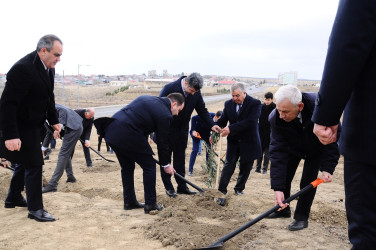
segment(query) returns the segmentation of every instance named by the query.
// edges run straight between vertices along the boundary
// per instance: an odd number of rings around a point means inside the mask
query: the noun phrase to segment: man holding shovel
[[[339,152],[337,143],[335,142],[325,146],[320,142],[313,132],[313,123],[311,120],[315,104],[316,94],[312,93],[301,93],[297,87],[290,85],[281,87],[275,94],[276,107],[269,116],[271,127],[270,158],[271,162],[271,187],[275,192],[275,204],[281,205],[282,210],[271,213],[267,218],[287,218],[291,217],[291,212],[289,207],[281,202],[290,197],[291,184],[298,166],[301,159],[305,159],[300,185],[301,189],[316,179],[319,171],[322,171],[322,179],[326,182],[330,182],[339,158]],[[308,192],[300,196],[295,210],[294,221],[288,227],[290,231],[302,230],[308,226],[308,220],[316,189],[313,189]]]
[[[153,151],[148,141],[148,135],[154,132],[157,140],[159,162],[163,172],[170,175],[174,175],[174,169],[170,163],[168,137],[171,123],[173,119],[184,107],[184,97],[179,93],[172,93],[165,97],[157,97],[144,95],[137,98],[119,111],[115,113],[108,123],[101,126],[96,119],[94,122],[100,134],[103,135],[106,141],[115,152],[121,166],[121,173],[123,185],[124,205],[125,210],[144,208],[144,212],[148,214],[153,210],[162,210],[163,206],[156,203],[156,161],[153,157]],[[134,186],[134,178],[135,162],[143,169],[143,176],[145,204],[137,202]]]

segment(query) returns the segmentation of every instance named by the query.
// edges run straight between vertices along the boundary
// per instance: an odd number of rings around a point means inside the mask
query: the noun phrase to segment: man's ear
[[[302,102],[301,101],[298,105],[299,111],[302,111],[304,107],[304,103]]]

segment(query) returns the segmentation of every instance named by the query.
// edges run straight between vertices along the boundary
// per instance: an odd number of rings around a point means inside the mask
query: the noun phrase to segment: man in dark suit
[[[63,46],[61,40],[57,37],[53,35],[46,35],[39,40],[36,51],[32,52],[21,59],[13,66],[7,74],[7,82],[0,100],[0,135],[1,139],[0,148],[0,155],[13,162],[17,162],[21,165],[15,169],[11,182],[8,195],[5,202],[5,208],[11,208],[18,206],[26,206],[26,202],[21,194],[25,183],[26,188],[27,204],[29,212],[28,217],[40,221],[55,221],[54,217],[44,210],[42,198],[42,172],[43,158],[40,146],[40,130],[46,119],[51,123],[54,130],[60,131],[60,125],[58,121],[53,90],[54,86],[55,65],[59,62],[63,51]]]
[[[173,154],[173,161],[176,172],[185,177],[185,152],[187,147],[189,124],[194,108],[202,120],[214,131],[219,132],[220,128],[216,125],[215,125],[206,108],[200,90],[203,85],[203,79],[199,73],[191,73],[188,77],[184,76],[175,81],[164,86],[160,93],[160,97],[163,97],[175,92],[183,94],[185,98],[185,104],[183,109],[178,116],[174,117],[169,134],[170,156]],[[161,170],[162,180],[166,189],[166,194],[171,197],[176,197],[177,195],[171,181],[171,175],[167,174]],[[175,177],[175,179],[178,185],[177,192],[181,194],[195,194],[196,192],[191,191],[183,180]]]
[[[80,138],[80,141],[82,145],[87,167],[93,167],[92,160],[91,161],[89,146],[90,148],[90,137],[94,119],[95,111],[93,108],[88,108],[86,109],[76,109],[75,112],[79,114],[82,119],[83,131]]]
[[[50,180],[46,186],[42,189],[42,193],[52,192],[56,192],[57,190],[58,183],[65,170],[67,175],[67,182],[76,182],[76,178],[74,177],[72,165],[72,155],[77,142],[81,135],[83,130],[82,121],[83,119],[73,110],[60,104],[56,104],[55,106],[59,116],[59,121],[64,132],[63,141],[59,153],[57,162],[56,167],[52,176]],[[48,145],[53,134],[49,131],[46,135],[43,145]],[[58,137],[56,130],[54,133],[54,138]]]
[[[236,164],[240,156],[239,175],[234,190],[236,195],[242,195],[251,170],[253,161],[261,156],[261,144],[258,129],[258,121],[261,110],[261,102],[246,94],[244,85],[240,83],[236,83],[231,86],[232,99],[225,102],[224,109],[221,117],[217,122],[218,125],[223,128],[221,132],[222,137],[228,136],[227,139],[227,147],[226,160],[221,175],[218,190],[224,194],[227,194],[227,187],[235,170]],[[224,198],[218,198],[217,201],[221,206],[225,204]]]
[[[276,106],[274,102],[273,101],[273,95],[270,91],[264,94],[264,98],[265,96],[264,103],[262,106],[261,113],[259,120],[259,131],[262,149],[262,153],[261,157],[257,159],[256,169],[255,172],[261,173],[261,165],[263,165],[262,173],[266,175],[269,163],[269,155],[270,133],[270,124],[268,120],[270,113],[274,110]]]
[[[347,1],[341,0],[331,34],[322,80],[316,103],[315,111],[312,118],[315,123],[314,132],[324,144],[332,143],[336,138],[339,121],[343,112],[343,123],[339,146],[340,151],[344,158],[344,176],[346,212],[349,226],[348,231],[350,241],[353,245],[353,249],[374,249],[376,244],[376,204],[375,200],[376,178],[376,159],[374,155],[376,147],[376,111],[374,107],[374,96],[376,92],[376,28],[375,24],[376,14],[376,2],[367,0]]]
[[[291,187],[291,183],[301,159],[305,159],[300,184],[300,188],[302,189],[316,179],[319,171],[322,171],[322,179],[326,182],[330,182],[335,168],[338,162],[339,156],[338,146],[335,142],[326,146],[322,145],[313,132],[313,124],[311,120],[316,94],[312,93],[301,93],[297,87],[291,85],[287,85],[278,89],[274,96],[276,103],[276,107],[269,116],[269,120],[271,127],[270,158],[271,162],[271,187],[274,191],[275,195],[275,204],[280,205],[283,210],[275,212],[269,215],[268,218],[287,218],[291,217],[290,207],[282,203],[286,199],[290,197]],[[295,211],[294,220],[288,227],[290,231],[296,231],[308,227],[308,220],[312,203],[315,197],[316,189],[312,189],[299,197]]]
[[[162,210],[164,206],[156,204],[156,162],[153,157],[153,152],[149,144],[148,139],[149,134],[154,132],[156,137],[158,150],[159,163],[166,174],[173,175],[175,170],[170,163],[171,158],[169,152],[168,136],[170,127],[173,117],[177,115],[184,107],[184,97],[179,93],[171,93],[167,97],[141,96],[137,98],[112,116],[112,121],[104,130],[104,137],[107,142],[115,152],[121,166],[121,172],[123,185],[124,207],[126,210],[144,207],[145,214],[153,210]],[[143,180],[144,186],[145,204],[139,203],[136,198],[134,187],[134,175],[135,163],[139,164],[143,171]]]

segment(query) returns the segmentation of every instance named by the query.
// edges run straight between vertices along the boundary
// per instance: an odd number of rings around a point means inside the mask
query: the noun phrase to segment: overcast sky
[[[298,71],[298,78],[321,80],[328,42],[339,0],[226,0],[191,0],[187,1],[173,0],[110,0],[102,1],[92,0],[88,1],[80,0],[49,1],[29,0],[5,0],[0,3],[1,38],[0,43],[0,73],[6,73],[18,59],[35,50],[37,42],[43,35],[51,33],[61,38],[64,44],[63,56],[56,67],[56,73],[77,74],[78,64],[91,66],[80,66],[80,73],[87,75],[92,74],[114,75],[119,74],[142,74],[154,69],[160,74],[164,69],[173,74],[196,71],[204,74],[276,78],[279,72]]]

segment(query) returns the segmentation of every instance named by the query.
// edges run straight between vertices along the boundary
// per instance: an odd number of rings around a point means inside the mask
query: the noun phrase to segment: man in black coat
[[[240,83],[236,83],[231,86],[232,99],[225,102],[224,109],[221,117],[217,122],[218,125],[223,128],[221,132],[222,137],[228,136],[227,139],[227,144],[226,161],[224,165],[220,179],[218,190],[224,194],[227,194],[227,187],[235,170],[236,164],[240,156],[239,175],[234,190],[236,195],[242,195],[252,167],[253,161],[261,156],[261,144],[258,129],[258,121],[261,110],[261,102],[257,99],[253,98],[246,94],[244,85]],[[224,205],[224,199],[220,197],[217,201],[220,205]]]
[[[269,155],[270,133],[270,124],[268,120],[270,113],[274,110],[276,106],[274,102],[273,101],[273,95],[270,91],[265,94],[264,104],[262,105],[261,114],[259,120],[259,131],[261,142],[262,149],[262,153],[261,157],[257,159],[256,169],[255,172],[261,173],[261,165],[263,165],[263,174],[266,174],[267,172],[268,167],[269,163]],[[264,155],[264,160],[263,158]]]
[[[290,85],[281,87],[275,94],[276,107],[269,116],[271,128],[270,158],[271,160],[271,187],[275,193],[275,204],[280,205],[283,210],[270,214],[268,218],[287,218],[291,217],[290,207],[282,203],[286,199],[290,197],[291,187],[291,183],[301,159],[305,159],[300,184],[301,189],[308,185],[317,178],[319,170],[322,171],[322,179],[326,182],[330,182],[335,168],[338,162],[339,156],[338,146],[335,142],[324,147],[313,133],[313,124],[311,120],[315,102],[316,94],[312,93],[301,93],[297,87]],[[295,211],[294,220],[288,227],[291,231],[301,230],[308,226],[308,220],[316,189],[312,189],[299,197]]]
[[[91,132],[93,125],[94,118],[95,112],[94,108],[88,108],[86,109],[75,109],[74,111],[80,115],[82,119],[83,131],[80,138],[80,141],[82,145],[87,167],[93,167],[92,160],[91,161],[89,146],[90,148],[90,140]]]
[[[171,93],[177,92],[182,94],[185,98],[185,104],[183,110],[173,119],[169,136],[168,135],[170,150],[170,158],[173,153],[173,161],[176,172],[185,177],[185,152],[187,147],[189,124],[193,110],[195,110],[203,121],[214,131],[219,132],[220,129],[211,118],[205,106],[200,90],[203,85],[203,79],[199,73],[191,73],[188,77],[184,76],[175,81],[164,86],[160,93],[159,97],[164,97]],[[167,174],[161,170],[162,180],[166,189],[166,194],[171,197],[176,197],[177,195],[171,181],[171,175]],[[178,185],[177,192],[183,194],[194,194],[197,192],[190,191],[185,182],[179,178],[175,178]]]
[[[13,162],[19,163],[12,178],[8,195],[5,202],[5,208],[11,208],[18,206],[26,206],[26,202],[21,194],[25,183],[26,189],[27,201],[27,205],[29,212],[28,217],[40,221],[53,221],[56,219],[43,209],[42,192],[42,165],[44,164],[40,144],[41,140],[40,135],[40,130],[46,119],[52,124],[54,130],[59,131],[61,130],[55,107],[54,92],[53,94],[54,84],[55,66],[60,60],[63,50],[62,42],[59,38],[53,35],[46,35],[39,40],[36,51],[32,52],[21,59],[13,66],[7,74],[7,81],[0,100],[0,135],[1,139],[0,148],[0,155]]]
[[[169,152],[169,147],[168,138],[170,126],[173,119],[184,107],[184,97],[179,93],[172,93],[166,97],[140,96],[112,116],[113,121],[104,129],[104,137],[107,142],[115,152],[121,166],[121,170],[123,186],[124,204],[124,209],[144,208],[145,213],[149,213],[152,210],[162,210],[163,206],[156,204],[156,162],[153,157],[153,152],[149,144],[148,139],[149,134],[154,132],[156,137],[158,150],[159,163],[166,174],[173,175],[175,170],[170,163],[171,158]],[[145,200],[145,204],[142,204],[137,201],[134,188],[134,175],[135,163],[139,164],[143,170],[143,177]]]
[[[376,159],[375,155],[376,143],[376,111],[375,107],[376,79],[376,1],[361,0],[353,1],[340,0],[338,10],[330,37],[326,60],[321,84],[316,103],[315,111],[312,118],[315,123],[314,131],[322,143],[327,144],[335,141],[339,122],[343,111],[343,123],[339,145],[340,152],[344,157],[344,169],[345,203],[348,222],[348,230],[349,240],[353,245],[353,249],[375,249],[376,243],[376,204],[375,200],[376,178]]]

